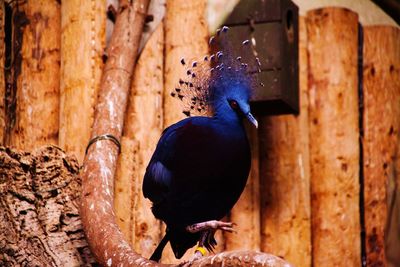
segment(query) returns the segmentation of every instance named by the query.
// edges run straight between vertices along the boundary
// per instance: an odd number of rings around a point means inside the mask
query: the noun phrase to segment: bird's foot
[[[235,224],[231,222],[226,222],[220,221],[213,220],[209,221],[203,222],[187,226],[186,230],[191,233],[195,233],[208,230],[213,230],[215,231],[219,229],[223,231],[231,232],[231,233],[236,231],[232,228]]]

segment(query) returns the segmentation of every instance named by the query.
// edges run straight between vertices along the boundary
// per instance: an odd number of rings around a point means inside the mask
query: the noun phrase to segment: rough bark
[[[85,239],[78,211],[81,181],[78,175],[79,165],[75,158],[68,156],[55,146],[48,146],[36,150],[31,153],[0,147],[0,266],[78,266],[89,265],[94,262]]]
[[[236,250],[240,249],[260,251],[260,205],[259,160],[259,145],[258,130],[253,125],[249,125],[247,131],[251,148],[251,155],[252,159],[251,168],[247,184],[240,198],[231,211],[229,216],[229,220],[237,224],[235,227],[236,233],[229,233],[225,234],[225,250]]]
[[[363,125],[364,134],[363,138],[364,174],[364,211],[365,219],[367,266],[387,266],[385,243],[385,233],[388,222],[389,203],[388,198],[391,192],[395,190],[396,179],[395,164],[397,149],[399,143],[400,109],[400,29],[388,26],[369,26],[364,28],[363,75],[363,86],[364,102]]]
[[[300,115],[296,116],[292,115],[265,117],[260,120],[260,154],[261,212],[261,247],[263,251],[271,252],[284,258],[291,262],[296,266],[311,266],[310,197],[310,172],[309,143],[307,83],[307,71],[306,30],[304,18],[300,18],[300,43],[299,47],[300,85]]]
[[[59,143],[62,148],[68,152],[74,153],[82,164],[86,147],[89,140],[94,116],[94,108],[96,101],[100,83],[103,65],[104,51],[106,38],[105,34],[106,20],[106,0],[92,1],[68,0],[61,3],[61,25],[62,29],[61,36],[61,69],[60,102]]]
[[[359,136],[358,87],[358,57],[358,19],[357,14],[343,8],[324,8],[311,11],[307,13],[307,25],[309,73],[309,116],[310,138],[311,186],[313,266],[360,266],[360,225],[359,202]]]
[[[164,112],[164,128],[184,118],[182,111],[181,102],[175,98],[172,98],[170,94],[177,84],[180,78],[185,77],[186,73],[186,69],[180,64],[181,59],[185,57],[186,63],[192,60],[201,58],[208,53],[208,32],[205,17],[206,13],[206,0],[195,1],[177,0],[167,0],[166,4],[165,25],[165,51],[164,90],[163,108]],[[173,254],[169,244],[164,251],[162,261],[178,263]],[[189,251],[183,259],[189,259],[193,251]],[[217,240],[220,246],[223,246],[221,240]]]
[[[161,22],[148,41],[138,60],[129,97],[123,132],[123,137],[126,141],[122,144],[122,153],[118,163],[127,166],[128,172],[122,170],[116,177],[116,191],[115,205],[117,216],[125,216],[124,226],[128,231],[132,231],[129,235],[129,239],[134,249],[139,253],[145,257],[150,257],[160,240],[160,222],[156,220],[151,211],[151,202],[143,197],[142,186],[145,170],[155,148],[163,128],[163,114],[162,105],[163,83],[163,52],[164,44],[163,25]],[[124,206],[129,205],[130,202],[135,204],[128,209]],[[124,149],[128,150],[130,154],[124,153]],[[125,159],[129,159],[128,163]]]
[[[59,106],[59,80],[60,58],[60,5],[57,1],[33,0],[29,0],[18,4],[14,4],[14,15],[13,28],[24,25],[22,33],[21,43],[17,44],[13,41],[13,46],[17,46],[21,45],[21,49],[15,48],[19,53],[18,57],[14,54],[12,68],[18,68],[13,70],[12,85],[15,91],[13,97],[16,104],[15,109],[15,117],[12,113],[6,116],[12,116],[8,122],[9,131],[6,144],[19,148],[29,150],[47,143],[58,144]]]
[[[6,58],[5,51],[5,16],[6,16],[5,11],[5,2],[3,1],[1,2],[0,3],[0,145],[4,145],[5,123],[5,83],[4,70]]]
[[[199,260],[192,262],[187,262],[189,263],[178,265],[187,267],[190,266],[194,267],[201,266],[219,267],[228,266],[238,266],[271,267],[291,267],[291,265],[282,259],[278,257],[272,255],[259,252],[249,251],[231,251],[227,252],[223,252],[212,256],[202,258]]]

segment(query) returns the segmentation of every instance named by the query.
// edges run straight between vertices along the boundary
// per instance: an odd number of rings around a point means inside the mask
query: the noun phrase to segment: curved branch
[[[269,254],[260,252],[250,251],[227,251],[229,252],[224,252],[211,256],[205,257],[195,261],[182,264],[183,266],[187,267],[210,266],[208,267],[227,266],[252,266],[275,267],[290,267],[291,265],[282,259],[276,256]]]
[[[142,265],[149,264],[149,261],[133,251],[123,236],[116,223],[113,207],[113,182],[115,169],[118,156],[118,148],[114,143],[108,140],[100,140],[91,145],[85,158],[82,177],[81,219],[89,245],[98,262],[105,266],[118,265]],[[126,109],[129,88],[138,52],[138,48],[147,11],[149,0],[138,0],[136,1],[121,1],[120,9],[108,50],[108,58],[104,68],[92,133],[92,138],[105,134],[111,134],[119,140],[121,136],[125,109]]]

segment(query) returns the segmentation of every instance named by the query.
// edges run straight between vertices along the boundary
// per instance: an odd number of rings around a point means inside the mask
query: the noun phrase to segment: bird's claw
[[[237,224],[235,224],[231,222],[227,222],[212,220],[213,221],[208,221],[194,224],[186,227],[186,230],[191,233],[196,233],[202,231],[210,230],[214,230],[215,231],[219,229],[223,231],[231,232],[231,233],[236,231],[232,228]]]

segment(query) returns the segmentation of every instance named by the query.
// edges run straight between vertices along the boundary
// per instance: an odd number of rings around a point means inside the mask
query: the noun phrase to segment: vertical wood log
[[[311,11],[307,13],[307,26],[309,66],[309,112],[310,134],[311,187],[313,266],[360,266],[360,226],[359,203],[359,136],[358,87],[357,65],[358,61],[358,18],[357,14],[343,8],[324,8]]]
[[[62,1],[61,10],[61,25],[62,29],[61,38],[61,76],[60,99],[60,127],[59,142],[61,147],[65,150],[75,154],[79,162],[83,161],[85,149],[90,137],[91,127],[93,123],[94,111],[94,107],[97,97],[103,64],[102,57],[104,55],[105,41],[106,9],[106,0],[94,1],[67,0],[69,1]]]
[[[138,165],[138,155],[139,145],[137,141],[122,135],[121,142],[121,151],[118,160],[114,184],[114,207],[116,215],[117,223],[128,242],[133,245],[135,230],[134,215],[135,217],[135,209],[134,196],[136,187],[135,182],[137,170],[136,169]]]
[[[160,222],[156,220],[151,211],[151,204],[149,200],[143,198],[142,187],[144,174],[148,163],[156,146],[162,131],[163,125],[162,95],[163,93],[163,55],[164,43],[163,24],[161,23],[149,39],[140,56],[135,71],[129,98],[124,127],[123,138],[130,141],[122,144],[122,149],[127,146],[130,154],[129,157],[135,159],[125,165],[129,166],[129,171],[120,173],[117,177],[115,184],[116,188],[115,205],[117,216],[124,215],[125,219],[129,220],[128,224],[125,220],[124,225],[129,224],[129,230],[134,229],[129,238],[130,238],[133,248],[144,257],[149,258],[158,244],[160,237]],[[135,205],[126,210],[127,203],[133,203]],[[119,162],[125,162],[124,158],[120,157]],[[118,189],[124,190],[129,192],[122,192]]]
[[[238,233],[228,233],[224,234],[225,240],[225,246],[226,250],[237,250],[242,249],[258,251],[260,250],[260,209],[259,166],[258,130],[251,125],[247,128],[247,132],[251,148],[251,152],[252,164],[248,180],[244,191],[230,213],[229,220],[237,224],[235,229]]]
[[[385,232],[388,219],[388,210],[389,183],[396,184],[393,173],[399,138],[400,116],[400,29],[388,26],[366,26],[364,30],[363,75],[364,108],[363,121],[364,135],[363,139],[364,161],[364,206],[366,241],[367,266],[387,266],[385,247]]]
[[[305,22],[304,18],[300,18],[299,36],[300,40],[299,50],[300,94],[300,116],[288,115],[273,117],[266,117],[261,120],[259,135],[260,139],[260,157],[261,209],[261,249],[283,257],[296,266],[311,266],[310,199],[309,195],[310,177],[309,141],[307,85],[307,54],[306,47],[307,43]]]
[[[4,74],[5,72],[4,70],[6,58],[5,53],[5,15],[6,17],[5,10],[5,2],[3,1],[1,2],[0,3],[0,145],[4,145],[5,123],[5,78]]]
[[[15,7],[25,14],[26,25],[23,31],[21,53],[22,58],[19,76],[15,77],[17,80],[17,88],[16,121],[12,128],[7,144],[22,149],[29,150],[44,144],[52,143],[57,145],[58,141],[59,115],[59,86],[60,56],[60,4],[54,0],[29,0],[22,4]]]
[[[186,62],[195,59],[201,58],[208,53],[208,32],[205,18],[206,4],[205,0],[194,1],[178,0],[167,0],[167,5],[165,21],[165,82],[164,105],[164,125],[167,126],[185,117],[182,113],[182,109],[178,100],[171,97],[170,93],[176,86],[180,78],[185,77],[185,68],[180,63],[181,59],[185,58]]]
[[[390,177],[391,178],[389,182],[391,183],[393,190],[389,199],[388,223],[385,237],[386,237],[385,243],[386,255],[389,267],[393,267],[400,262],[400,254],[398,253],[400,250],[400,230],[398,226],[400,225],[400,142],[397,142],[397,146],[395,158],[393,166],[390,171],[391,172]]]
[[[188,62],[193,59],[201,57],[208,53],[208,32],[205,18],[206,4],[205,0],[194,1],[178,0],[167,0],[167,5],[165,17],[165,48],[164,93],[163,105],[164,109],[164,128],[186,117],[182,113],[182,109],[180,103],[177,99],[171,97],[170,92],[174,89],[180,78],[186,76],[184,67],[181,66],[180,61],[183,57]],[[162,262],[178,262],[175,258],[169,244],[164,251]],[[192,256],[192,251],[188,251],[183,259],[188,259]],[[218,246],[222,246],[221,241]]]

